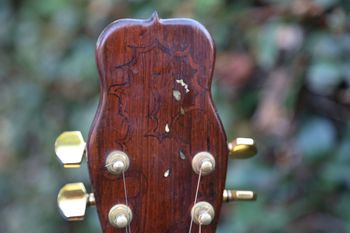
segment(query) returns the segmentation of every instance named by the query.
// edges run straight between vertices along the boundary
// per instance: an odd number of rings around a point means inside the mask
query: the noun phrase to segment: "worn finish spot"
[[[186,157],[182,149],[180,149],[179,154],[180,158],[183,160],[187,159],[186,158]]]
[[[180,111],[182,115],[185,115],[185,109],[184,111],[183,107],[181,107]]]
[[[179,101],[181,100],[181,92],[177,90],[173,90],[173,95],[176,100]]]
[[[170,169],[166,170],[164,173],[164,177],[169,177],[170,175]]]

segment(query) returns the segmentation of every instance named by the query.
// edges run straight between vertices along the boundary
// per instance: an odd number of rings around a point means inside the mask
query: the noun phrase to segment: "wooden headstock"
[[[203,26],[194,20],[186,19],[173,19],[161,20],[155,12],[149,20],[124,19],[113,22],[102,33],[97,41],[96,59],[100,77],[100,102],[90,132],[86,147],[90,177],[94,195],[88,195],[79,183],[73,185],[67,192],[67,187],[61,190],[58,198],[61,211],[69,219],[80,219],[72,213],[71,204],[79,199],[80,207],[88,203],[96,205],[102,228],[104,233],[133,232],[172,233],[195,232],[214,233],[218,222],[222,202],[234,199],[253,199],[254,195],[250,192],[241,193],[224,189],[229,151],[238,157],[245,157],[254,153],[254,141],[243,139],[235,141],[228,147],[224,130],[212,102],[210,90],[215,57],[214,44],[209,34]],[[71,167],[81,160],[82,148],[85,144],[78,132],[66,132],[56,140],[56,151],[60,159],[66,166]],[[69,142],[72,137],[74,142]]]

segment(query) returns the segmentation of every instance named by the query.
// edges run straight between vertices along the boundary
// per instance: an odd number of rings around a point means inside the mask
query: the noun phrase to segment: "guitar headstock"
[[[253,139],[239,138],[227,144],[225,133],[212,101],[210,92],[215,56],[214,44],[209,34],[203,26],[194,20],[186,19],[173,19],[161,20],[155,12],[149,20],[124,19],[113,22],[102,33],[97,41],[96,59],[100,77],[100,101],[86,144],[79,132],[65,132],[58,137],[55,147],[57,156],[66,167],[76,167],[81,161],[85,150],[89,169],[92,190],[88,195],[82,183],[69,184],[63,187],[58,196],[58,205],[64,217],[69,220],[79,220],[83,218],[87,205],[96,205],[101,225],[104,233],[119,233],[123,232],[136,233],[145,232],[160,233],[197,232],[214,233],[219,219],[220,209],[223,201],[255,199],[255,193],[248,191],[224,190],[228,156],[247,158],[257,153]]]

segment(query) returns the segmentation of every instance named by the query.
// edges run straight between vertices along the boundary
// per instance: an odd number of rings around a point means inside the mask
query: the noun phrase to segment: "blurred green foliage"
[[[255,189],[259,194],[258,202],[226,204],[223,208],[218,233],[267,233],[278,232],[309,233],[350,232],[350,178],[349,173],[350,153],[350,23],[349,18],[350,2],[346,0],[239,0],[235,1],[225,0],[150,1],[138,0],[123,1],[101,0],[25,0],[0,0],[0,135],[0,232],[15,233],[101,232],[95,211],[89,209],[87,220],[81,223],[65,223],[59,216],[56,205],[56,194],[62,184],[75,181],[89,183],[86,166],[81,169],[63,169],[58,163],[53,153],[54,139],[63,130],[80,130],[86,136],[97,106],[98,98],[98,81],[94,58],[95,43],[99,34],[107,24],[118,18],[148,18],[155,9],[162,18],[177,17],[190,17],[204,24],[215,40],[217,48],[217,61],[213,91],[215,102],[229,137],[238,136],[250,136],[257,139],[260,151],[257,157],[248,161],[231,161],[228,170],[227,186],[243,189]]]

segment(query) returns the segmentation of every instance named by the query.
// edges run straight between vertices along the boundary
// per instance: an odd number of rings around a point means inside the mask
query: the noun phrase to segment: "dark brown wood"
[[[155,12],[149,20],[122,19],[110,24],[101,34],[97,44],[96,57],[100,78],[100,103],[90,133],[88,143],[88,162],[91,181],[96,200],[97,210],[104,233],[121,233],[126,231],[113,228],[108,222],[108,211],[114,204],[125,203],[122,177],[117,177],[108,173],[105,167],[105,160],[108,153],[114,150],[123,150],[130,156],[131,164],[129,169],[125,174],[130,206],[134,216],[131,226],[131,233],[188,233],[191,219],[190,212],[193,205],[198,177],[192,170],[191,163],[193,156],[199,151],[210,151],[216,159],[216,170],[208,176],[203,177],[199,190],[199,201],[209,201],[215,208],[216,215],[214,223],[201,229],[203,233],[214,233],[218,222],[226,173],[228,152],[225,133],[212,102],[210,90],[215,56],[215,51],[212,39],[204,27],[196,21],[188,19],[174,19],[160,20]],[[195,224],[191,232],[198,232],[198,228]],[[171,171],[168,177],[163,176],[167,170]]]

